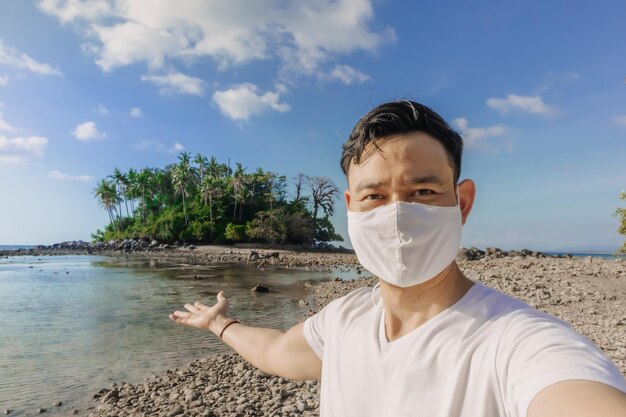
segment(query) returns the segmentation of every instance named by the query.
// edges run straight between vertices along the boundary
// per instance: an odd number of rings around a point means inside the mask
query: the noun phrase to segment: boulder
[[[265,284],[261,283],[257,283],[251,290],[252,292],[261,293],[268,293],[269,291],[269,289]]]
[[[455,259],[457,262],[474,260],[474,256],[471,250],[464,248],[460,248]]]

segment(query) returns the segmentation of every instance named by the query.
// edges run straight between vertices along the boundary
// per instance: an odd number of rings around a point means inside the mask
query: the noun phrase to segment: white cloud
[[[134,118],[139,118],[143,116],[143,114],[140,108],[136,107],[135,107],[130,110],[129,115]]]
[[[6,86],[8,83],[9,79],[7,75],[0,75],[0,86]]]
[[[107,136],[105,133],[98,131],[96,124],[92,121],[88,121],[81,124],[77,125],[73,132],[71,132],[78,140],[85,141],[93,140],[98,139],[102,139]]]
[[[353,83],[362,83],[370,79],[370,77],[357,69],[347,65],[336,65],[330,74],[330,78],[338,80],[345,84],[349,85]]]
[[[110,3],[105,0],[90,0],[86,1],[76,0],[40,0],[38,5],[41,10],[49,14],[55,15],[63,23],[68,23],[77,19],[83,19],[90,20],[110,16],[114,13]]]
[[[178,72],[171,72],[165,75],[142,75],[140,80],[152,82],[160,88],[161,93],[168,94],[187,94],[200,96],[204,95],[204,81],[198,78],[188,76]]]
[[[27,163],[28,159],[28,158],[22,155],[17,155],[9,154],[7,155],[0,153],[0,164],[15,165],[22,165]]]
[[[616,125],[621,126],[626,126],[626,115],[618,115],[620,116],[616,116],[613,120]]]
[[[15,130],[15,128],[8,123],[3,117],[2,112],[0,112],[0,131],[10,132]]]
[[[171,33],[165,28],[161,29],[147,26],[131,21],[111,26],[95,25],[93,29],[103,46],[98,51],[100,56],[95,62],[105,71],[109,71],[116,67],[126,66],[138,62],[146,62],[150,68],[162,68],[166,56],[173,56],[189,45],[186,38],[176,33]]]
[[[1,39],[0,42],[0,64],[4,64],[18,69],[22,69],[44,75],[62,75],[61,71],[52,67],[48,64],[38,62],[26,54],[25,53],[21,53],[15,49],[4,45]]]
[[[84,175],[72,176],[57,170],[54,170],[49,172],[49,176],[55,179],[60,180],[65,180],[83,182],[92,182],[93,180],[93,176],[88,175]]]
[[[536,114],[550,117],[558,115],[560,111],[555,107],[549,106],[543,102],[543,99],[539,96],[522,96],[510,94],[503,98],[489,98],[486,102],[488,106],[502,113],[507,113],[512,110],[517,110],[533,114]]]
[[[347,55],[356,51],[376,51],[381,45],[396,40],[392,28],[374,29],[372,23],[374,19],[373,0],[319,0],[315,2],[287,2],[280,0],[232,0],[220,2],[209,2],[205,0],[187,0],[183,2],[175,0],[110,0],[81,1],[77,0],[39,0],[39,6],[44,12],[57,17],[62,23],[79,21],[86,24],[90,45],[86,48],[96,53],[96,62],[105,71],[143,61],[153,70],[168,67],[175,61],[183,61],[187,64],[196,59],[209,58],[221,69],[257,60],[277,60],[284,71],[299,74],[316,75],[339,56]]]
[[[99,104],[98,109],[99,110],[97,110],[99,114],[105,115],[109,114],[109,110],[104,106],[105,105]]]
[[[22,137],[15,137],[11,138],[1,135],[0,136],[0,162],[10,164],[24,164],[28,162],[34,157],[42,157],[45,149],[48,143],[48,138],[38,136]]]
[[[471,147],[477,145],[481,141],[487,138],[492,137],[505,135],[508,131],[505,127],[498,125],[480,128],[474,127],[469,127],[468,119],[460,117],[453,120],[454,125],[463,138],[466,146]]]
[[[168,146],[161,142],[154,140],[144,140],[136,145],[136,148],[141,151],[150,151],[168,153],[175,153],[180,152],[185,150],[185,147],[181,144],[177,142],[172,146]]]
[[[280,102],[280,92],[268,92],[259,95],[257,86],[248,83],[244,83],[227,90],[221,91],[216,91],[213,96],[213,100],[219,107],[222,113],[234,120],[241,121],[246,121],[252,116],[260,114],[269,109],[272,109],[282,113],[289,111],[290,108],[288,104]]]

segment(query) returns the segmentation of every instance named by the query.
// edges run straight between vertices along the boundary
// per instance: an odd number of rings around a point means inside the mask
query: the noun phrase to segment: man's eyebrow
[[[429,175],[428,175],[420,177],[414,177],[410,179],[409,179],[408,183],[413,184],[421,184],[425,183],[443,185],[445,184],[445,182],[437,176],[433,174]]]
[[[387,183],[383,182],[379,181],[380,182],[372,181],[365,180],[360,182],[357,186],[355,190],[356,193],[360,192],[366,189],[376,189],[386,184]]]
[[[433,174],[424,176],[411,178],[406,182],[409,184],[434,184],[443,185],[446,183],[437,176]],[[377,189],[387,184],[387,182],[380,181],[376,181],[364,180],[359,183],[354,191],[357,193],[367,189]]]

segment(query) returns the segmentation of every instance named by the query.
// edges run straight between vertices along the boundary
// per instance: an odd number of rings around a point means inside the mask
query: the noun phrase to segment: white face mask
[[[462,224],[459,204],[449,207],[432,206],[419,203],[396,202],[363,212],[348,211],[348,230],[352,245],[361,264],[370,272],[388,283],[401,287],[407,287],[423,283],[433,278],[453,262],[460,248]]]

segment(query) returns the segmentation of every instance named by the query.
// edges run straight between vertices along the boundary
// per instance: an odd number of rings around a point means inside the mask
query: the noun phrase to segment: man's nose
[[[410,202],[409,198],[403,194],[399,193],[391,193],[388,200],[388,204],[390,204],[398,202]]]

